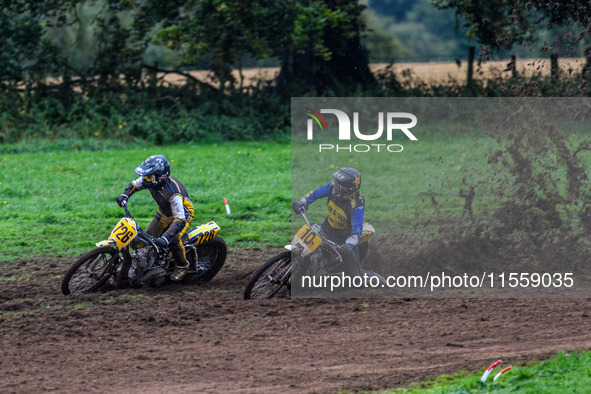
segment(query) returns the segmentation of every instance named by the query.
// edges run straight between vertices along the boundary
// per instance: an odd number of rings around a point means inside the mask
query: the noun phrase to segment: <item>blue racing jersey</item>
[[[304,195],[307,206],[315,201],[322,198],[328,198],[327,205],[327,215],[322,226],[328,238],[340,244],[345,243],[355,246],[359,243],[363,228],[364,210],[365,203],[362,195],[359,191],[349,198],[338,198],[334,196],[333,191],[333,181]]]

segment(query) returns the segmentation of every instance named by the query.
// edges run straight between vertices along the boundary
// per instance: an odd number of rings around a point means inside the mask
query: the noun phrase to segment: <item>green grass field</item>
[[[507,366],[502,364],[496,367],[484,383],[480,382],[484,369],[475,373],[459,372],[453,375],[443,375],[428,381],[414,384],[406,388],[395,391],[394,393],[457,394],[498,393],[575,393],[588,393],[591,386],[591,352],[560,353],[554,358],[538,363],[532,363],[514,366],[493,382],[494,376]]]
[[[106,238],[123,214],[123,210],[115,203],[115,198],[136,175],[133,170],[147,157],[154,154],[165,154],[170,161],[172,175],[183,182],[190,194],[195,207],[195,225],[213,220],[221,226],[221,236],[232,245],[273,245],[286,243],[289,236],[290,204],[289,143],[228,143],[219,145],[184,145],[160,147],[129,147],[119,150],[68,151],[50,146],[40,146],[37,152],[5,154],[0,157],[0,229],[2,241],[0,248],[0,262],[12,262],[30,255],[41,256],[73,256],[93,248],[95,242]],[[128,207],[145,230],[156,210],[156,205],[148,191],[140,191],[132,196]],[[231,216],[226,214],[223,198],[228,199],[232,212]]]
[[[288,242],[290,235],[290,213],[291,191],[290,161],[291,149],[288,143],[235,143],[154,147],[126,147],[117,150],[109,143],[100,144],[76,141],[55,142],[3,147],[4,153],[0,159],[0,230],[3,242],[0,246],[0,262],[15,261],[28,255],[74,256],[93,247],[94,243],[107,237],[124,212],[115,202],[115,198],[135,176],[134,168],[151,154],[165,154],[171,162],[172,174],[185,184],[197,209],[194,224],[214,220],[222,227],[221,234],[231,245],[249,246],[280,245]],[[461,210],[462,202],[452,187],[433,189],[432,180],[445,180],[459,187],[465,162],[481,159],[493,139],[474,136],[452,137],[433,137],[424,140],[393,158],[394,162],[360,160],[353,155],[346,155],[338,159],[328,157],[326,161],[306,170],[306,175],[295,181],[293,193],[298,196],[331,180],[331,173],[341,166],[354,166],[361,170],[364,178],[362,190],[367,202],[366,220],[374,224],[379,235],[412,231],[414,214],[418,206],[426,210],[431,209],[431,194],[448,199],[450,209]],[[130,199],[130,209],[142,227],[146,228],[157,208],[148,191],[139,191]],[[326,210],[324,201],[312,205],[312,213],[321,221]],[[232,212],[228,217],[223,204],[223,197],[229,201]],[[398,222],[392,226],[394,216]]]
[[[93,247],[94,243],[107,237],[123,213],[114,200],[135,177],[134,168],[151,154],[165,154],[171,162],[172,174],[186,185],[196,208],[195,225],[212,220],[221,226],[221,235],[230,245],[251,246],[280,245],[287,243],[290,237],[290,200],[312,189],[323,185],[332,179],[330,174],[339,167],[350,166],[358,168],[363,175],[362,192],[366,199],[366,220],[374,225],[377,235],[425,233],[437,229],[417,226],[442,212],[460,218],[465,212],[465,199],[459,194],[476,184],[478,193],[472,204],[475,212],[490,208],[496,203],[485,182],[492,170],[487,162],[490,151],[499,145],[492,137],[480,134],[447,135],[434,132],[417,142],[406,144],[404,152],[382,156],[377,160],[368,160],[366,156],[353,154],[324,155],[321,159],[303,156],[300,151],[294,151],[291,169],[298,176],[291,180],[290,167],[291,147],[289,143],[236,143],[180,145],[159,147],[127,145],[121,149],[114,149],[114,144],[83,141],[26,144],[17,146],[3,145],[0,160],[0,230],[2,241],[0,248],[0,261],[9,262],[30,256],[75,256]],[[148,191],[141,191],[130,199],[130,209],[142,227],[146,228],[157,208]],[[322,220],[326,210],[324,202],[318,202],[310,208],[317,220]],[[552,157],[558,169],[556,182],[564,193],[564,175],[560,180],[560,160]],[[229,201],[232,212],[228,217],[223,204],[223,197]],[[576,146],[584,136],[580,135],[573,139],[572,145]],[[300,227],[300,221],[295,221],[293,226]]]

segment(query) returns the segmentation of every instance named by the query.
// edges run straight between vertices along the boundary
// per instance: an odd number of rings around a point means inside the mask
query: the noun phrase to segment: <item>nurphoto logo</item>
[[[363,141],[375,141],[381,138],[386,131],[386,141],[392,141],[394,136],[400,135],[402,132],[410,141],[419,141],[410,130],[417,124],[417,117],[411,113],[403,112],[380,112],[377,114],[378,122],[378,128],[376,132],[372,133],[365,133],[359,130],[359,112],[353,112],[353,122],[352,127],[350,118],[345,112],[337,109],[321,109],[318,111],[308,107],[304,107],[310,117],[307,122],[307,140],[314,140],[314,124],[316,123],[322,132],[328,132],[329,130],[326,120],[321,114],[331,114],[335,116],[338,123],[338,141],[350,141],[354,138]],[[378,152],[388,152],[395,153],[402,152],[403,146],[399,144],[371,143],[372,144],[328,144],[324,143],[319,145],[319,152],[328,151],[340,152],[342,151],[362,153],[373,151]]]

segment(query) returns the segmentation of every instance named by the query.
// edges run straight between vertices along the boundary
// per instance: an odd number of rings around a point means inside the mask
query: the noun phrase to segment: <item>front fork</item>
[[[115,279],[118,285],[122,285],[126,283],[128,279],[128,274],[132,264],[132,258],[127,247],[120,250],[119,259],[121,260],[116,264],[118,264],[114,271]]]

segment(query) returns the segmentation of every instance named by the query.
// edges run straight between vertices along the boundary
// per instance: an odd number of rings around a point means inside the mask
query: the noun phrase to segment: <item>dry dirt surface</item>
[[[231,249],[224,269],[210,283],[192,286],[173,284],[160,289],[118,289],[113,286],[95,294],[63,296],[60,292],[61,277],[69,261],[34,259],[0,267],[0,393],[64,392],[186,393],[229,392],[248,393],[361,391],[394,388],[443,373],[484,368],[499,358],[507,365],[550,357],[559,350],[591,349],[590,312],[591,300],[581,299],[291,299],[284,293],[271,300],[242,300],[242,290],[253,269],[280,249]]]

